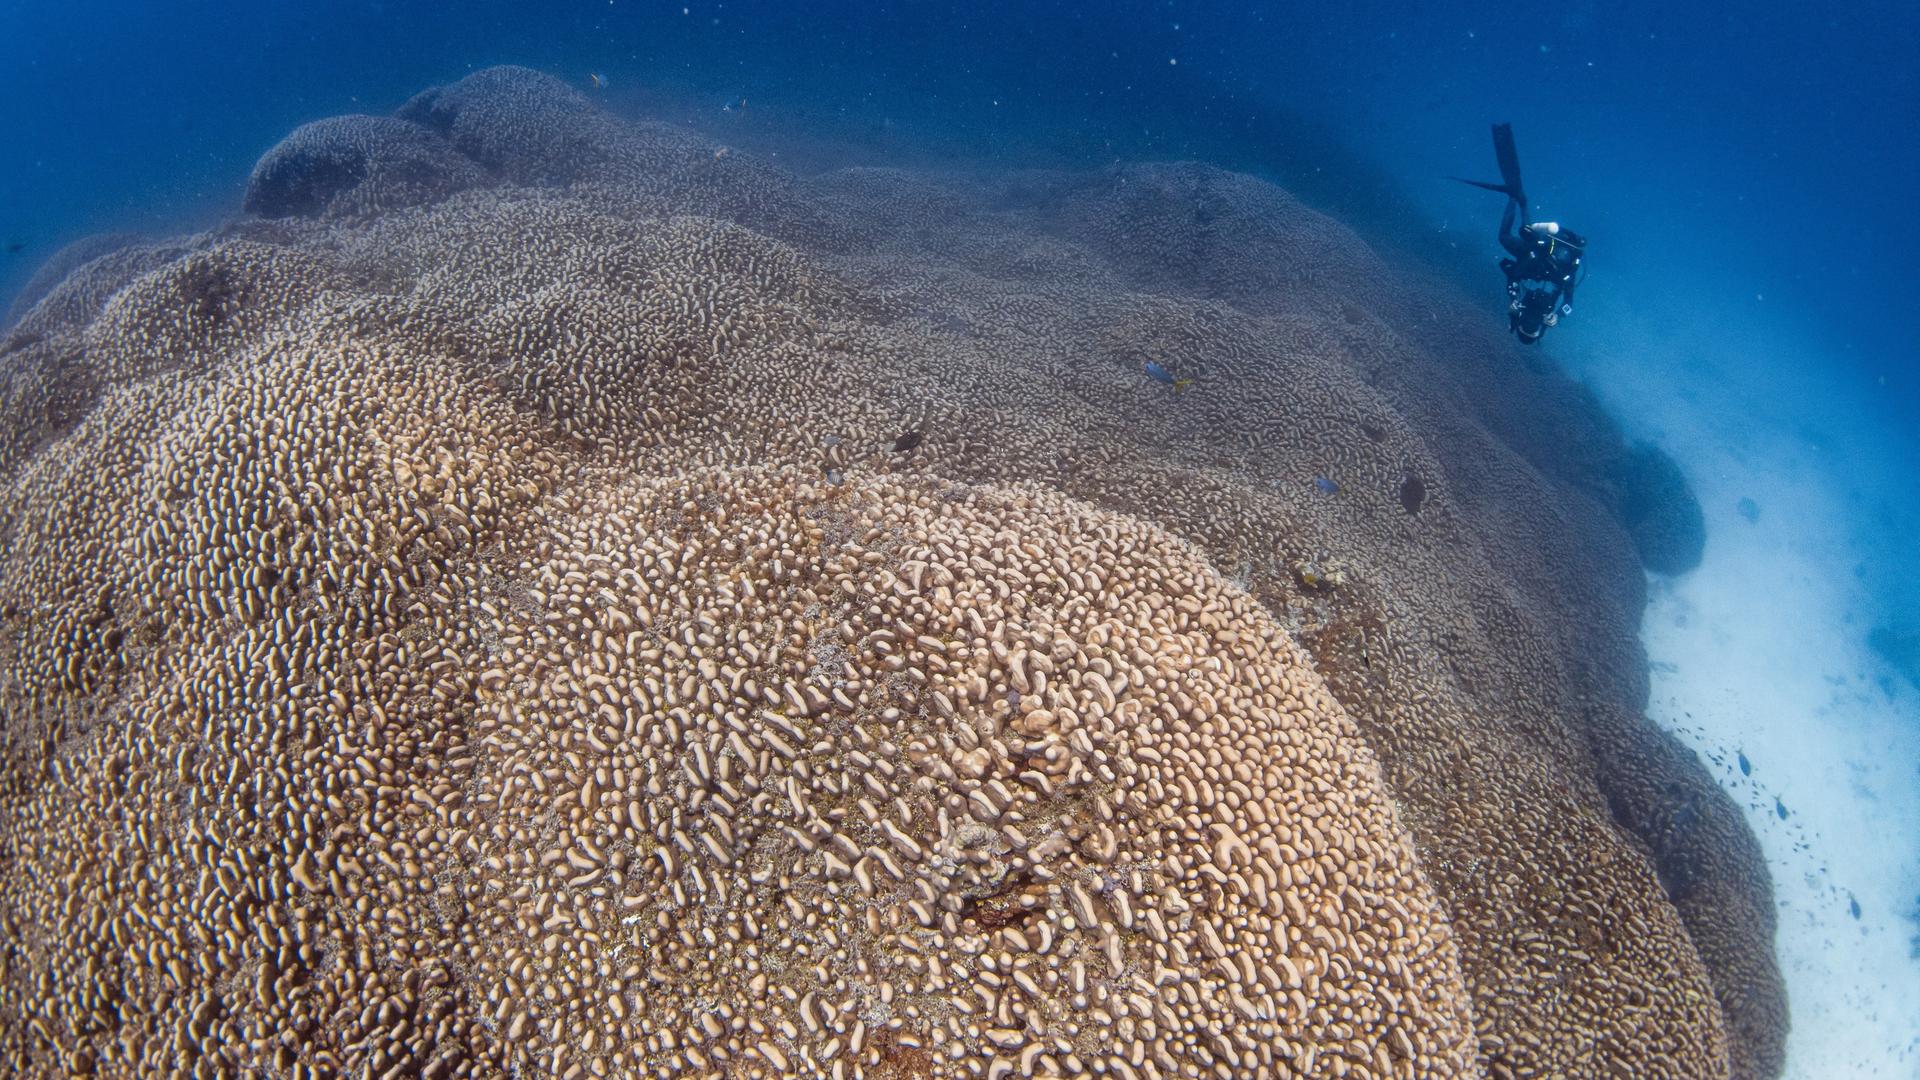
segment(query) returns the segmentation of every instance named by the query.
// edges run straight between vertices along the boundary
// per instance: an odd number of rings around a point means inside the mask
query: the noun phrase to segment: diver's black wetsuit
[[[1508,283],[1510,325],[1527,342],[1536,339],[1563,314],[1570,313],[1573,293],[1578,282],[1584,240],[1570,230],[1551,232],[1528,225],[1514,226],[1523,208],[1519,201],[1510,199],[1503,215],[1499,236],[1500,245],[1513,256],[1499,261]]]

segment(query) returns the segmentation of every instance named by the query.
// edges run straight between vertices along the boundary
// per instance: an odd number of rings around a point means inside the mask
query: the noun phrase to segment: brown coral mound
[[[501,68],[420,96],[402,112],[490,181],[389,203],[376,169],[353,197],[390,210],[254,221],[90,261],[44,295],[8,337],[0,410],[0,703],[0,1052],[15,1070],[910,1076],[1771,1076],[1785,1032],[1767,885],[1751,838],[1701,769],[1640,719],[1639,563],[1612,506],[1514,431],[1528,415],[1572,454],[1618,458],[1617,435],[1561,381],[1519,371],[1441,295],[1394,276],[1345,230],[1260,181],[1189,165],[952,181],[866,168],[800,181],[669,127],[614,121],[547,76]],[[1194,383],[1180,394],[1140,374],[1149,359]]]
[[[612,148],[630,136],[629,129],[597,108],[561,80],[531,69],[503,66],[480,71],[456,84],[424,90],[401,108],[397,115],[443,134],[458,151],[511,182],[522,184],[567,183],[619,161]]]
[[[242,199],[245,211],[270,218],[364,215],[439,201],[454,192],[483,183],[487,177],[478,165],[452,148],[432,130],[404,120],[387,117],[341,116],[302,125],[258,161]]]
[[[137,246],[141,238],[133,233],[109,233],[85,237],[67,245],[46,259],[10,302],[0,325],[12,326],[49,293],[83,266],[125,248]]]

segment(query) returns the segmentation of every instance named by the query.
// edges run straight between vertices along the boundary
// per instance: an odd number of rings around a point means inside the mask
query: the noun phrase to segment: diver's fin
[[[1527,202],[1522,182],[1520,168],[1511,126],[1508,122],[1492,125],[1492,132],[1497,160],[1502,178],[1503,190],[1512,198],[1524,206]]]
[[[1512,198],[1518,198],[1519,194],[1515,190],[1504,184],[1489,182],[1478,181],[1456,176],[1450,176],[1451,179],[1473,186],[1505,194]]]
[[[1510,123],[1493,124],[1492,131],[1498,164],[1503,180],[1499,183],[1472,180],[1456,176],[1450,178],[1469,185],[1503,194],[1525,209],[1527,201],[1522,184],[1517,154]]]

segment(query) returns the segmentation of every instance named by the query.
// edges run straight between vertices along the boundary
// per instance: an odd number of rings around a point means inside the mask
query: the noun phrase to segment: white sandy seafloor
[[[1900,466],[1898,423],[1875,402],[1875,380],[1855,369],[1838,374],[1813,346],[1771,333],[1757,314],[1754,322],[1702,328],[1697,341],[1677,340],[1671,329],[1605,327],[1605,340],[1563,341],[1560,353],[1599,392],[1634,436],[1654,438],[1682,464],[1705,510],[1709,537],[1703,566],[1677,579],[1653,579],[1642,631],[1652,669],[1650,714],[1693,747],[1747,815],[1772,869],[1779,922],[1777,948],[1788,988],[1792,1025],[1785,1076],[1798,1080],[1920,1076],[1920,720],[1920,690],[1889,668],[1865,642],[1882,598],[1854,572],[1863,559],[1887,561],[1920,555],[1920,522],[1902,502],[1920,493],[1920,482]]]

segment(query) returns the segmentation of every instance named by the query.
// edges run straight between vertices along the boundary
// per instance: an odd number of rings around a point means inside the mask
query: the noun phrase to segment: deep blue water
[[[590,70],[609,75],[616,100],[746,98],[751,107],[835,119],[849,135],[879,136],[895,150],[942,147],[972,157],[1199,156],[1295,179],[1314,166],[1289,152],[1317,148],[1284,113],[1322,125],[1433,223],[1471,233],[1498,213],[1497,199],[1444,184],[1440,173],[1487,171],[1486,122],[1513,119],[1541,208],[1581,222],[1596,241],[1596,266],[1642,264],[1688,288],[1709,287],[1818,323],[1843,362],[1912,394],[1917,317],[1903,273],[1920,234],[1905,198],[1920,180],[1920,94],[1912,69],[1920,28],[1910,4],[1710,5],[1563,2],[1519,18],[1468,4],[1297,5],[1144,3],[1046,4],[482,3],[9,5],[0,15],[0,235],[27,246],[9,258],[8,277],[76,232],[227,210],[251,160],[297,122],[345,111],[387,111],[419,88],[492,62],[517,61],[583,80]],[[1327,162],[1335,191],[1354,162]]]
[[[344,112],[389,112],[418,90],[496,62],[526,63],[581,84],[601,73],[610,109],[698,122],[802,169],[845,161],[1090,165],[1120,159],[1199,158],[1267,175],[1359,228],[1380,249],[1431,263],[1486,299],[1489,321],[1501,320],[1493,235],[1500,199],[1443,178],[1494,175],[1488,122],[1512,120],[1537,209],[1590,235],[1590,278],[1549,348],[1602,387],[1628,428],[1670,440],[1695,477],[1726,459],[1689,453],[1723,429],[1676,430],[1676,415],[1740,417],[1742,443],[1817,464],[1817,482],[1833,490],[1830,550],[1796,552],[1796,567],[1825,566],[1848,596],[1843,630],[1920,674],[1920,596],[1913,540],[1920,518],[1920,316],[1912,275],[1920,228],[1909,202],[1920,186],[1920,15],[1911,3],[1713,5],[1575,0],[1550,5],[1151,3],[638,3],[622,0],[543,5],[482,3],[85,3],[0,6],[0,246],[0,307],[46,255],[86,233],[127,228],[172,233],[234,212],[251,163],[298,123]],[[1911,713],[1914,691],[1893,666],[1879,677]],[[1763,502],[1763,522],[1797,509]]]

